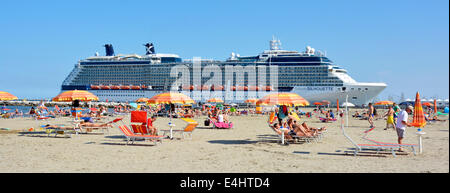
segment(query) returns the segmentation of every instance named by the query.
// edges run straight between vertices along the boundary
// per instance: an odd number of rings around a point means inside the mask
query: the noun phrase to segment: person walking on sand
[[[408,106],[405,110],[401,111],[398,116],[398,120],[396,125],[396,129],[398,138],[398,144],[402,144],[402,140],[404,139],[406,130],[406,127],[410,127],[413,126],[409,123],[408,122],[408,114],[410,114],[413,112],[413,108],[412,106]],[[397,150],[401,152],[404,150],[401,147]]]
[[[370,124],[370,128],[373,128],[374,126],[373,122],[374,116],[374,108],[371,102],[370,104],[369,102],[368,107],[369,105],[368,114],[368,121]]]
[[[393,127],[393,129],[395,129],[394,118],[394,111],[392,106],[389,106],[389,108],[387,112],[384,116],[387,116],[386,127],[384,130],[387,130],[391,124]]]
[[[401,109],[398,104],[394,103],[393,102],[394,117],[394,124],[398,123],[397,122],[398,115],[401,110]]]

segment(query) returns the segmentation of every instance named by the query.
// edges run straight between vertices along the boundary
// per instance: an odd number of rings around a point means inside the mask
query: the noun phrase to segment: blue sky
[[[354,79],[361,82],[385,82],[389,86],[380,94],[379,99],[386,99],[391,96],[398,100],[402,92],[408,98],[414,98],[417,90],[424,97],[449,98],[449,6],[447,0],[416,1],[412,0],[378,1],[333,1],[177,1],[23,1],[2,1],[0,8],[0,65],[1,73],[0,90],[9,92],[21,98],[51,98],[59,93],[61,84],[78,60],[91,56],[96,52],[104,54],[103,44],[109,43],[113,44],[116,54],[146,53],[142,43],[154,42],[157,53],[175,53],[186,59],[196,56],[204,58],[225,59],[233,52],[243,55],[255,55],[269,48],[269,41],[274,35],[281,40],[283,49],[303,51],[307,45],[326,52],[328,57],[340,66],[345,68]]]

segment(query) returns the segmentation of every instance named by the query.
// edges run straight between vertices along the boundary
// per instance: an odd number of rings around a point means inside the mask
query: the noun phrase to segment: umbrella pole
[[[348,127],[348,121],[349,117],[348,112],[348,93],[346,96],[346,127]]]

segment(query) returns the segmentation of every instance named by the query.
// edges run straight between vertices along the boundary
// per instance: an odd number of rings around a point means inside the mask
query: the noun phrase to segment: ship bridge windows
[[[182,62],[182,59],[177,57],[161,57],[161,63],[171,63]]]

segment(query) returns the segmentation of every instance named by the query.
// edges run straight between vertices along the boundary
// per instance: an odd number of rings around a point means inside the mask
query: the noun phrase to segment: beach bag
[[[205,127],[206,126],[209,126],[210,124],[210,120],[208,119],[207,118],[204,122]]]

